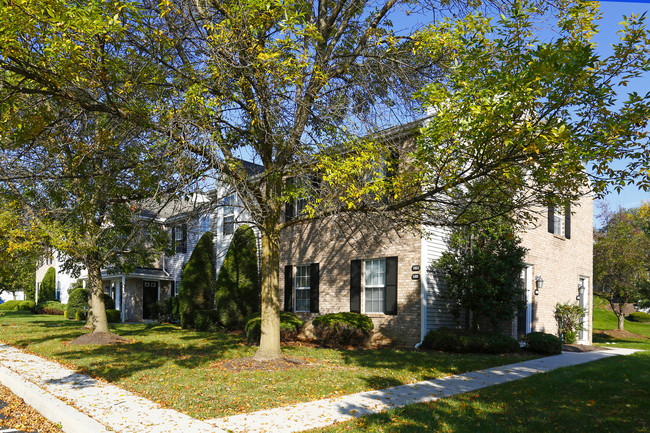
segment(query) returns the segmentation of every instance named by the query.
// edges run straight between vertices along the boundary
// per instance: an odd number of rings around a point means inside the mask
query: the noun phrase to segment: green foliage
[[[77,288],[72,290],[69,295],[68,302],[66,310],[66,317],[70,319],[81,320],[77,318],[77,313],[79,312],[83,313],[85,308],[86,312],[88,308],[88,291],[82,287]]]
[[[152,318],[162,323],[177,323],[180,321],[179,308],[179,299],[177,296],[173,296],[164,300],[162,300],[150,305],[150,313]]]
[[[332,313],[319,316],[315,318],[312,323],[314,327],[314,333],[322,345],[329,347],[352,346],[362,346],[366,344],[374,326],[372,320],[367,316],[358,313],[346,312],[340,313]]]
[[[35,306],[34,301],[24,300],[26,301],[16,300],[11,300],[0,304],[0,310],[11,311],[28,311],[32,310]]]
[[[55,300],[56,280],[56,272],[54,267],[50,267],[46,272],[41,283],[40,288],[38,294],[38,302],[41,303]]]
[[[215,331],[219,329],[219,320],[220,314],[215,310],[196,310],[195,313],[195,326],[194,326],[197,331]]]
[[[633,312],[627,316],[627,320],[634,322],[643,323],[649,323],[650,321],[650,314],[645,312]]]
[[[540,332],[532,332],[523,337],[526,344],[526,349],[537,353],[553,355],[556,354],[560,354],[562,350],[562,340],[558,337],[551,334]]]
[[[219,322],[228,329],[241,329],[245,324],[245,317],[260,309],[260,290],[258,274],[257,243],[254,232],[248,225],[241,225],[234,234],[222,266],[216,279],[215,307],[219,314]]]
[[[603,213],[604,223],[601,229],[594,232],[594,293],[607,300],[619,320],[619,330],[624,328],[624,310],[625,304],[638,301],[650,295],[650,233],[648,226],[650,219],[650,206],[645,204],[639,208],[626,210],[622,209],[613,213],[605,209]]]
[[[584,329],[583,321],[586,310],[578,305],[572,304],[565,304],[557,303],[554,312],[554,316],[558,325],[558,335],[564,343],[569,344],[575,343],[577,339],[577,332],[578,332]]]
[[[121,313],[119,310],[111,309],[106,309],[106,314],[108,323],[120,323],[121,321]]]
[[[445,297],[452,301],[451,313],[458,318],[463,310],[471,311],[475,314],[474,328],[482,320],[487,320],[495,330],[500,322],[512,319],[525,305],[525,290],[520,275],[525,266],[523,260],[527,250],[520,245],[520,239],[513,234],[514,226],[504,221],[493,221],[481,224],[475,224],[468,228],[459,228],[452,233],[449,243],[449,249],[432,265],[446,282]]]
[[[195,327],[195,312],[198,310],[208,310],[212,308],[214,299],[215,281],[214,277],[215,265],[213,245],[213,233],[207,232],[202,235],[192,253],[183,271],[179,293],[179,306],[181,326],[186,329]]]
[[[426,334],[422,344],[422,348],[432,350],[437,350],[460,353],[489,353],[493,354],[518,352],[520,348],[516,339],[502,334],[492,333],[483,333],[467,332],[441,327],[430,331]]]
[[[33,311],[36,314],[59,315],[64,315],[65,310],[67,305],[62,304],[58,301],[47,301],[42,303],[40,302],[34,306]]]
[[[87,314],[83,311],[78,310],[74,311],[74,320],[79,321],[85,321],[87,318]],[[68,317],[70,317],[69,314],[71,313],[68,313]]]
[[[293,313],[281,311],[280,316],[280,331],[281,341],[290,341],[296,338],[304,323],[298,316]],[[261,318],[260,313],[253,313],[247,317],[245,329],[246,338],[249,343],[259,343],[261,332]]]

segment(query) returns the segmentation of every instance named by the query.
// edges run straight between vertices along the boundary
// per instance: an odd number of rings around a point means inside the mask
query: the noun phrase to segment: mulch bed
[[[71,341],[67,344],[76,345],[104,345],[119,344],[130,343],[131,341],[113,333],[103,332],[95,332],[91,333],[85,334]]]
[[[563,344],[562,347],[562,351],[571,352],[589,352],[593,351],[606,349],[606,348],[598,346],[585,345],[575,344]]]
[[[61,433],[61,429],[56,425],[45,418],[38,412],[10,391],[7,387],[0,385],[0,400],[4,403],[0,409],[0,429],[5,428],[10,428],[28,432],[49,433]]]
[[[625,330],[621,330],[615,329],[617,330],[602,330],[594,331],[594,334],[606,335],[610,337],[622,339],[628,338],[643,339],[650,339],[650,337],[644,336],[646,335],[635,334]]]
[[[309,368],[315,364],[304,358],[292,357],[284,357],[276,359],[263,361],[257,360],[251,357],[220,361],[210,365],[213,367],[236,372],[247,371],[267,371],[271,372],[280,371],[284,371],[299,368]]]

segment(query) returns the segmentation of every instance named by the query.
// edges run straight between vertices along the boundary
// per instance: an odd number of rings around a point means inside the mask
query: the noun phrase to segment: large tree
[[[412,223],[453,224],[477,202],[488,211],[479,218],[508,214],[531,217],[529,210],[534,204],[557,204],[573,200],[588,183],[582,175],[584,162],[597,161],[596,188],[608,177],[640,179],[641,185],[648,185],[647,177],[633,178],[648,159],[638,144],[648,117],[648,102],[636,94],[618,111],[612,108],[618,83],[641,72],[648,57],[647,35],[639,20],[630,19],[621,42],[610,59],[597,59],[591,39],[594,32],[594,3],[562,2],[558,5],[558,37],[545,44],[533,37],[534,18],[547,11],[515,3],[496,25],[479,15],[466,15],[462,3],[414,3],[406,0],[283,2],[197,0],[190,2],[91,2],[50,16],[37,9],[52,10],[51,2],[36,2],[3,8],[10,24],[15,15],[39,16],[39,26],[29,26],[29,37],[5,31],[22,25],[19,19],[0,35],[0,67],[14,78],[9,87],[20,95],[36,92],[58,95],[88,111],[100,111],[160,133],[195,155],[235,189],[261,234],[262,334],[257,359],[281,357],[279,333],[279,242],[282,229],[303,219],[351,211],[376,212],[394,219],[395,212]],[[94,11],[101,25],[112,26],[129,56],[144,56],[158,75],[150,79],[112,80],[110,76],[68,81],[60,87],[50,77],[51,69],[74,70],[63,54],[94,43],[98,25],[87,21]],[[459,17],[416,34],[415,29],[396,32],[391,19],[421,11],[441,17],[444,9]],[[412,119],[417,107],[429,107],[434,115],[421,131],[422,139],[410,147],[401,146],[407,127],[373,135],[382,128]],[[75,14],[83,16],[89,37],[70,46],[58,44],[46,63],[35,61],[31,53],[65,36]],[[124,98],[116,89],[129,89],[125,83],[167,90],[162,100],[147,112],[133,109],[136,98]],[[291,220],[283,218],[286,203],[310,195],[307,212]],[[623,154],[631,157],[632,166],[617,173],[609,162]],[[241,161],[242,157],[263,166],[254,176]],[[103,50],[104,57],[122,57],[120,50]],[[40,44],[24,43],[35,35],[43,36]],[[411,96],[420,89],[419,100]],[[88,92],[99,87],[104,93]]]
[[[621,209],[615,212],[604,211],[602,228],[594,232],[594,293],[607,300],[618,319],[618,329],[624,330],[625,304],[637,301],[643,297],[644,290],[650,285],[650,234],[644,230],[646,223],[641,216],[640,208],[627,210]]]

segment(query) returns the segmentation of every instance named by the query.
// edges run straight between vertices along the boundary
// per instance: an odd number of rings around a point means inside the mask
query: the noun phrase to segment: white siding
[[[461,314],[460,319],[455,319],[450,312],[449,303],[443,299],[442,294],[444,287],[444,282],[440,277],[436,276],[432,268],[433,261],[439,258],[448,248],[447,240],[450,230],[443,228],[432,228],[427,230],[427,235],[422,238],[422,263],[421,268],[423,291],[423,304],[424,311],[423,315],[424,319],[422,328],[423,336],[430,330],[440,327],[448,327],[453,328],[458,327],[465,321]]]

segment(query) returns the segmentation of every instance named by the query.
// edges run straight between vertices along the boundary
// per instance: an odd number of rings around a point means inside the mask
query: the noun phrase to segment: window
[[[61,283],[62,282],[58,281],[56,283],[55,300],[60,300],[61,298]]]
[[[235,210],[236,198],[235,194],[231,194],[233,195],[228,196],[223,199],[223,210],[224,214],[223,229],[223,235],[229,235],[234,233],[235,223]]]
[[[172,228],[172,234],[173,246],[175,253],[187,253],[187,226],[184,224],[182,224]]]
[[[365,313],[384,313],[385,309],[385,299],[386,263],[384,259],[364,260],[364,284],[365,306]]]
[[[310,312],[310,266],[305,265],[295,267],[295,312]]]
[[[181,280],[180,276],[174,281],[172,281],[172,296],[178,296],[180,290],[181,284]]]
[[[204,233],[210,231],[210,215],[208,214],[209,215],[204,215],[200,216],[199,221],[199,228],[201,233]]]
[[[548,207],[548,232],[565,238],[570,240],[571,234],[571,215],[570,208],[568,205],[563,212],[554,207]]]

